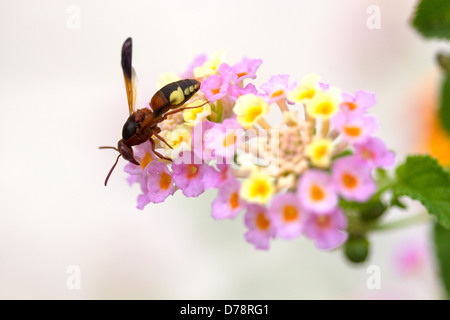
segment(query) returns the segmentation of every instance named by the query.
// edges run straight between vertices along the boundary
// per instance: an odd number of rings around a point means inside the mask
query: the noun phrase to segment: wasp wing
[[[134,69],[132,66],[132,38],[127,38],[123,44],[122,48],[122,52],[121,63],[123,71],[126,89],[129,109],[129,113],[131,114],[135,111],[136,95],[136,74]]]

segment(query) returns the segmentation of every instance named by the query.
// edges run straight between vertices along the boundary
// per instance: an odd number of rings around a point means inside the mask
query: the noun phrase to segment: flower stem
[[[264,129],[269,130],[271,129],[271,126],[265,121],[266,120],[262,118],[258,120],[258,124]]]
[[[303,107],[305,122],[309,122],[311,117],[309,116],[306,109],[306,105],[304,104],[303,103]]]
[[[405,227],[409,226],[428,221],[430,220],[430,216],[428,214],[422,213],[416,215],[390,222],[387,223],[374,225],[371,229],[373,231],[383,231],[401,228],[401,227]]]
[[[277,103],[279,107],[282,112],[289,112],[289,108],[288,108],[286,103],[284,99],[279,99]]]
[[[328,135],[330,127],[330,122],[329,120],[325,120],[322,122],[322,126],[321,130],[320,135],[324,138]]]
[[[329,131],[328,137],[329,139],[334,140],[339,136],[339,132],[337,130],[333,129],[332,129],[330,133]]]
[[[229,101],[225,99],[224,98],[222,102],[223,108],[223,115],[222,119],[230,118],[231,117],[233,113],[232,108],[233,110],[233,107]]]
[[[341,153],[348,147],[348,142],[345,141],[341,141],[334,147],[333,156],[339,155]]]
[[[316,119],[308,116],[308,120],[307,120],[310,125],[309,134],[310,137],[313,137],[315,135],[316,131]]]

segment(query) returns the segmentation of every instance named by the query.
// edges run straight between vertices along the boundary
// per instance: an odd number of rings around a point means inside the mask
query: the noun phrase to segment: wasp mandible
[[[139,145],[149,140],[152,146],[152,150],[159,158],[171,161],[171,159],[164,156],[155,150],[156,146],[153,136],[165,143],[168,147],[173,148],[158,134],[162,131],[157,125],[166,119],[170,115],[183,111],[187,109],[198,108],[204,105],[192,107],[179,108],[195,94],[200,88],[200,82],[194,79],[188,79],[176,81],[166,85],[154,94],[149,104],[150,108],[144,108],[135,110],[136,94],[136,74],[132,64],[132,38],[127,38],[123,44],[122,48],[121,63],[125,82],[129,111],[129,116],[122,129],[122,139],[119,140],[117,147],[108,146],[98,147],[101,149],[113,149],[119,152],[116,160],[109,172],[105,180],[105,186],[106,186],[110,176],[117,164],[121,156],[126,160],[136,165],[140,164],[138,160],[134,157],[132,146]]]

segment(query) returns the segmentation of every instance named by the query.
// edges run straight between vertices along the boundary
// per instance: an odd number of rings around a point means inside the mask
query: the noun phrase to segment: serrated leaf
[[[446,228],[450,229],[450,175],[438,164],[437,160],[425,155],[418,155],[416,156],[410,156],[406,159],[405,163],[399,166],[396,171],[397,181],[393,187],[394,196],[396,197],[404,195],[421,202],[430,214],[436,217],[437,221]]]
[[[390,202],[390,206],[393,206],[397,207],[401,209],[405,209],[407,208],[405,204],[397,197],[393,197]]]
[[[417,7],[415,15],[412,24],[424,37],[431,38],[450,39],[450,1],[446,0],[422,0]]]
[[[440,273],[441,278],[443,283],[443,287],[445,288],[448,300],[450,297],[450,230],[444,228],[440,225],[436,223],[434,230],[434,243],[436,255]]]
[[[443,82],[441,94],[441,98],[439,114],[441,123],[444,128],[447,132],[449,135],[450,133],[450,76],[449,74],[445,74],[444,82]]]

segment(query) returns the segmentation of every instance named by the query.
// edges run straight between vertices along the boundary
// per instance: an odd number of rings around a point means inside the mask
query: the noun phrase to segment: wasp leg
[[[174,148],[170,145],[168,143],[165,139],[158,134],[157,133],[153,133],[153,135],[157,137],[160,141],[164,142],[170,149],[172,149]]]
[[[210,102],[208,101],[206,101],[206,102],[198,106],[188,107],[186,107],[174,110],[169,112],[165,114],[163,118],[166,119],[167,119],[167,116],[178,113],[179,112],[181,112],[188,109],[195,109],[203,106],[208,103]]]
[[[155,150],[156,146],[154,140],[150,138],[149,141],[150,141],[152,146],[152,150],[156,156],[157,155],[159,158],[172,162],[172,159],[166,157],[161,154],[157,151]]]

